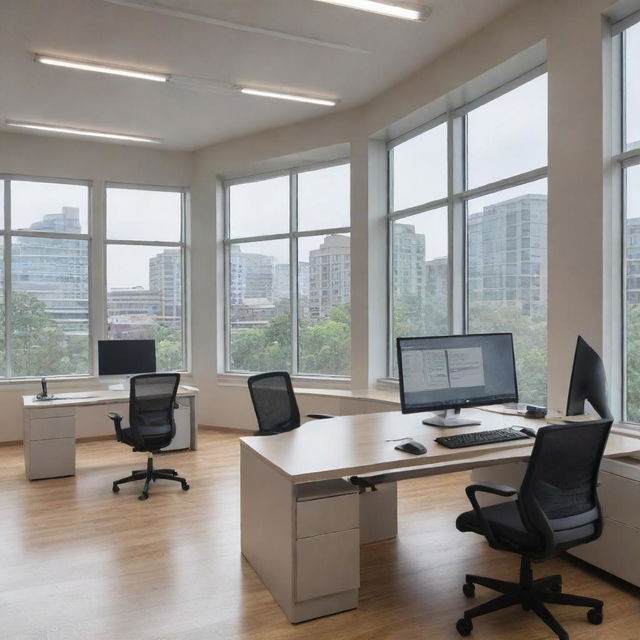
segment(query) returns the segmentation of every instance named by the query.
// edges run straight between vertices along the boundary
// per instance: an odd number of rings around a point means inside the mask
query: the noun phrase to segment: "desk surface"
[[[127,402],[129,398],[129,391],[119,391],[99,389],[95,390],[87,390],[79,392],[61,392],[55,395],[56,399],[47,401],[38,401],[33,394],[23,396],[23,407],[30,409],[38,409],[62,407],[102,404],[107,404],[115,402]],[[178,397],[184,397],[195,396],[198,391],[197,387],[180,385],[177,393]]]
[[[422,425],[425,414],[402,414],[397,411],[340,417],[309,422],[290,432],[273,436],[241,437],[241,446],[249,449],[295,483],[383,471],[463,461],[467,467],[528,459],[534,440],[525,440],[457,449],[448,449],[434,442],[435,437],[514,425],[540,427],[547,423],[540,420],[528,420],[519,416],[498,414],[476,409],[464,410],[464,415],[482,420],[482,425],[473,427],[445,428]],[[618,457],[640,452],[640,439],[611,433],[605,455],[609,457]],[[427,453],[417,456],[399,451],[394,448],[397,442],[391,440],[410,437],[426,445]]]

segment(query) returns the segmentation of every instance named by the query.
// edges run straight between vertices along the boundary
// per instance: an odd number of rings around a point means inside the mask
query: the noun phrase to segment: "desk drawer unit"
[[[295,520],[294,573],[295,577],[294,601],[311,610],[317,605],[322,616],[323,599],[337,597],[341,594],[348,594],[343,608],[352,608],[351,601],[356,600],[359,587],[359,547],[360,543],[359,524],[358,494],[355,487],[343,480],[332,480],[299,486],[297,494]]]
[[[72,409],[63,407],[32,410],[25,412],[24,444],[25,464],[27,478],[31,480],[75,475],[75,417]]]

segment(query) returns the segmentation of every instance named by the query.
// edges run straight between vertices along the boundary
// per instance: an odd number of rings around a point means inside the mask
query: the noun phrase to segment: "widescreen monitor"
[[[144,373],[155,373],[156,367],[155,340],[98,340],[98,360],[99,376],[127,376]]]
[[[460,426],[480,423],[476,420],[470,420],[459,417],[461,408],[482,406],[518,401],[517,381],[512,333],[495,333],[442,336],[397,338],[397,349],[402,413],[408,413],[446,410],[445,416],[430,416],[422,422],[437,426]]]

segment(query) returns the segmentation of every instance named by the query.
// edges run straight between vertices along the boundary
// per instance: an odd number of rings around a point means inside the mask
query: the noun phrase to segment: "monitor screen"
[[[397,343],[402,413],[408,413],[478,406],[517,401],[518,397],[512,334],[507,333],[426,337],[398,338]]]
[[[99,376],[126,375],[145,373],[154,373],[156,369],[155,340],[98,340],[98,348]]]

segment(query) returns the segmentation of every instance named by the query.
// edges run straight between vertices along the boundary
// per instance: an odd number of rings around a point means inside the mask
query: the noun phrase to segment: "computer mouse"
[[[533,428],[528,427],[523,427],[519,429],[521,433],[522,433],[530,437],[536,438],[537,433]]]
[[[416,455],[424,454],[427,450],[425,446],[421,443],[414,440],[409,440],[407,441],[395,446],[395,449]]]

